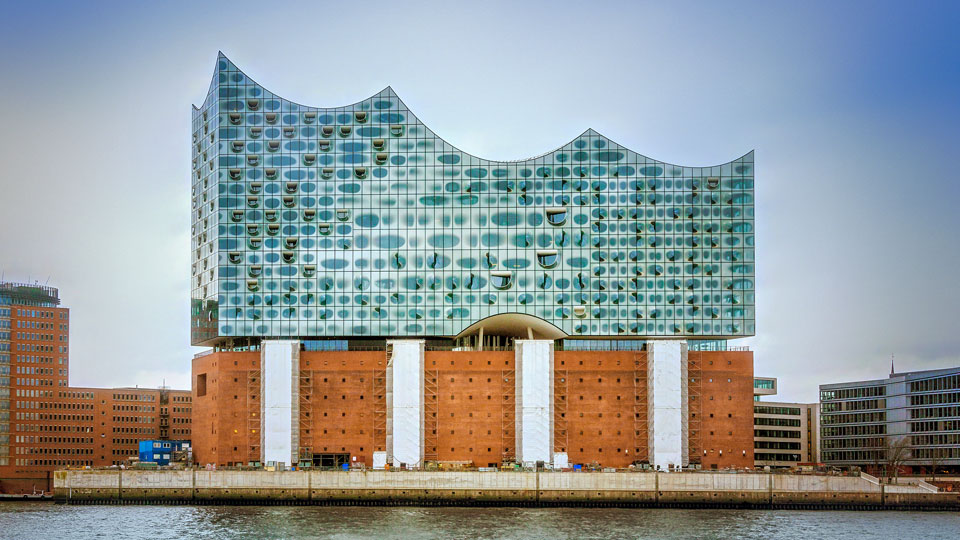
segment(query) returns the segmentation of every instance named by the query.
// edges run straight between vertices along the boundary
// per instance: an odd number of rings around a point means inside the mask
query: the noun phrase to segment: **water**
[[[222,539],[340,538],[465,539],[509,538],[528,539],[599,539],[604,538],[661,539],[693,538],[702,539],[755,538],[772,539],[887,539],[904,540],[917,538],[956,540],[960,535],[960,514],[951,512],[896,512],[733,510],[527,508],[296,507],[271,507],[65,506],[48,503],[0,503],[0,539],[63,538],[73,540],[128,538],[156,540],[161,538]]]

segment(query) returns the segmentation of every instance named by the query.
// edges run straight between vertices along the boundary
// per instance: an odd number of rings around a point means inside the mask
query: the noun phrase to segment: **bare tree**
[[[899,470],[907,460],[911,459],[911,454],[910,441],[908,437],[902,436],[895,438],[892,436],[887,436],[882,439],[883,447],[883,453],[885,461],[886,472],[888,479],[888,484],[891,476],[896,480],[899,475]]]
[[[932,482],[936,482],[937,469],[942,467],[947,458],[947,452],[945,448],[934,448],[930,450],[931,452]]]

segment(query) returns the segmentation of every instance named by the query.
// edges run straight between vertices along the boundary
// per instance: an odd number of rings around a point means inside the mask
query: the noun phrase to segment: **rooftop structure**
[[[60,305],[58,289],[44,285],[9,282],[0,282],[0,305],[13,305],[47,307],[55,307]]]
[[[221,54],[206,98],[192,115],[192,343],[240,348],[263,339],[464,338],[486,334],[539,339],[604,338],[719,340],[755,335],[753,153],[713,167],[682,167],[647,158],[590,129],[556,150],[520,161],[492,161],[459,150],[427,128],[389,87],[367,99],[344,107],[318,108],[292,103],[257,84]]]

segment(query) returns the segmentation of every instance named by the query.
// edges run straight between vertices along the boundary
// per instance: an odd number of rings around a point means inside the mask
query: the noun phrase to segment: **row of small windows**
[[[913,419],[936,418],[949,417],[960,417],[960,406],[954,406],[950,407],[934,407],[914,409],[910,409],[910,418]]]
[[[791,427],[800,427],[802,422],[798,419],[795,419],[758,417],[754,419],[754,425],[759,426],[768,426]]]
[[[754,429],[754,438],[777,438],[781,439],[790,438],[794,438],[798,439],[801,438],[801,432],[799,431],[778,430],[762,429]]]
[[[956,459],[960,459],[960,448],[956,447],[951,448],[917,448],[912,450],[912,453],[915,459],[929,459],[933,460]]]
[[[112,398],[115,400],[128,401],[147,401],[149,402],[156,401],[156,396],[147,394],[113,394]]]
[[[825,425],[834,424],[856,423],[883,422],[886,420],[886,412],[872,412],[868,413],[855,413],[833,414],[823,415],[820,422]]]
[[[953,433],[949,434],[916,435],[911,436],[912,444],[918,446],[951,445],[960,445],[960,433]]]
[[[846,389],[830,390],[821,391],[820,401],[848,399],[871,397],[881,397],[886,395],[886,390],[885,386],[873,386],[869,387],[862,387]]]
[[[854,438],[832,439],[825,439],[821,441],[821,448],[826,449],[866,448],[884,448],[884,437],[876,437],[874,438]]]
[[[874,409],[886,409],[886,399],[868,399],[866,400],[860,400],[840,402],[829,402],[821,404],[821,412],[826,413],[832,412],[847,411],[869,410]]]
[[[934,378],[918,381],[914,381],[910,383],[910,392],[915,392],[938,391],[945,390],[960,389],[960,374],[943,377]]]
[[[759,452],[755,454],[755,461],[760,462],[768,461],[787,462],[798,462],[802,459],[800,454],[770,453]]]
[[[938,420],[934,421],[910,422],[910,431],[913,432],[950,431],[960,431],[960,420]]]
[[[789,407],[763,406],[754,406],[754,414],[786,415],[795,416],[801,416],[801,408]],[[755,387],[756,389],[756,382]]]
[[[914,406],[921,405],[960,403],[960,392],[945,392],[947,393],[942,393],[915,395],[910,395],[910,405]]]
[[[52,319],[56,318],[57,314],[51,311],[47,311],[30,309],[23,309],[17,308],[16,313],[17,317],[26,317],[35,318]],[[68,318],[67,312],[59,312],[59,319],[63,320]],[[10,312],[8,309],[6,316],[10,316]]]
[[[789,450],[801,450],[801,443],[797,442],[775,441],[755,441],[754,446],[755,449]]]

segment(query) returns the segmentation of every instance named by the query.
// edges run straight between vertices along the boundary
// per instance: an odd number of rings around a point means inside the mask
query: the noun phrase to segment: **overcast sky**
[[[37,280],[60,288],[63,305],[72,309],[71,385],[109,386],[167,384],[188,389],[193,348],[189,346],[190,106],[203,102],[220,49],[253,79],[287,99],[315,106],[339,106],[365,98],[390,85],[426,124],[458,148],[489,159],[518,159],[556,148],[590,127],[647,157],[690,166],[721,164],[756,149],[758,337],[742,341],[755,351],[755,373],[779,377],[783,400],[816,401],[817,384],[886,376],[892,354],[900,371],[960,366],[960,183],[955,166],[960,148],[960,3],[954,2],[451,2],[204,2],[3,2],[0,25],[0,268],[7,280]]]

